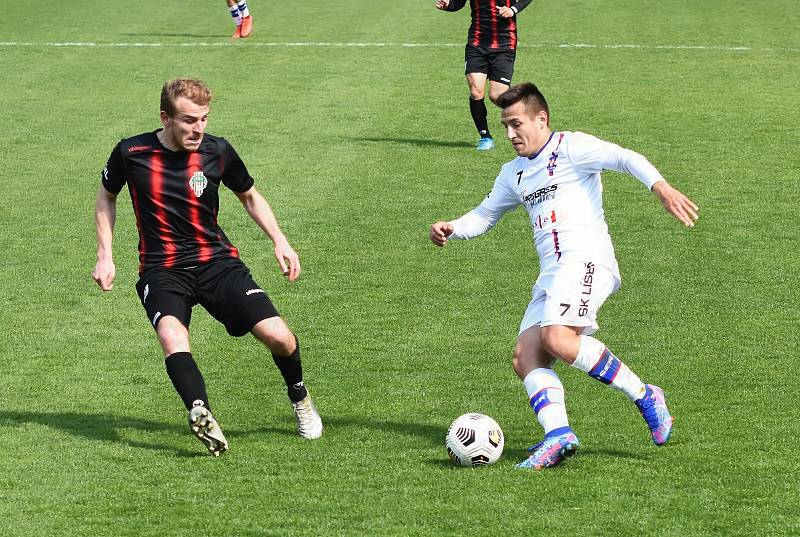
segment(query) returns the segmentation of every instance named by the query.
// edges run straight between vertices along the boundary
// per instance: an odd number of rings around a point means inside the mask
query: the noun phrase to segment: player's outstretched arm
[[[668,184],[664,179],[653,184],[652,189],[653,193],[658,197],[666,211],[672,215],[686,226],[692,228],[698,217],[699,207],[686,196],[682,193]]]
[[[301,270],[299,258],[280,229],[273,212],[266,199],[253,187],[242,193],[235,193],[248,213],[261,229],[267,234],[274,244],[274,253],[283,274],[292,282],[299,278]]]
[[[437,0],[434,6],[438,9],[448,11],[457,11],[464,7],[466,3],[466,0]]]
[[[101,185],[96,196],[95,211],[95,218],[97,241],[97,261],[91,276],[104,292],[112,290],[115,277],[115,266],[113,261],[112,248],[113,231],[116,217],[116,195],[108,191]]]
[[[436,246],[442,247],[447,244],[447,238],[453,233],[454,229],[453,225],[448,222],[440,221],[432,224],[429,234],[430,239]]]

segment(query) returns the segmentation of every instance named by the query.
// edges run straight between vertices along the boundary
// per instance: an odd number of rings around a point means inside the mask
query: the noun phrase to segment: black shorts
[[[501,83],[510,86],[513,74],[516,50],[506,50],[494,51],[468,44],[465,48],[465,74],[474,73],[486,73],[489,80]]]
[[[261,320],[279,315],[265,291],[253,280],[249,270],[240,259],[224,258],[190,268],[153,268],[143,271],[136,285],[137,293],[154,328],[162,317],[172,315],[188,328],[190,323],[192,307],[199,303],[217,320],[224,325],[230,335],[238,337],[245,335]]]

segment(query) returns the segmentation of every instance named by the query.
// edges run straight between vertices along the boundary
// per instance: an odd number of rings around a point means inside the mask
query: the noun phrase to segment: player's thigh
[[[499,51],[491,54],[488,59],[489,65],[487,71],[487,75],[489,80],[498,85],[493,89],[498,92],[501,86],[510,87],[513,76],[516,51]],[[490,86],[490,99],[495,100],[499,93],[492,97],[492,89]],[[500,93],[505,90],[504,88]]]
[[[540,326],[558,325],[576,328],[578,332],[588,335],[596,331],[599,327],[597,320],[599,309],[616,288],[616,281],[611,271],[590,261],[568,263],[558,267],[551,272],[541,276],[537,282],[545,291],[546,296],[542,309]]]
[[[199,302],[214,318],[224,325],[230,335],[240,337],[251,331],[256,324],[265,319],[279,316],[278,312],[267,294],[253,279],[248,268],[238,258],[216,263],[204,272],[198,294]]]
[[[137,293],[151,324],[156,331],[165,353],[178,352],[188,352],[188,328],[190,324],[192,307],[196,302],[193,293],[192,274],[169,270],[151,270],[143,272],[136,285]],[[176,348],[181,350],[172,350]]]

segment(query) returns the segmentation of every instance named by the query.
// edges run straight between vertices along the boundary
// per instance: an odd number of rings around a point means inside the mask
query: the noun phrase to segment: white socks
[[[246,17],[250,16],[249,10],[247,4],[245,0],[241,0],[243,1],[237,2],[237,6],[241,17]]]
[[[242,16],[240,13],[239,7],[238,6],[234,4],[234,5],[229,7],[231,15],[233,18],[236,26],[238,26],[242,24]]]
[[[645,393],[645,386],[636,374],[631,371],[625,364],[610,352],[602,342],[590,336],[582,336],[578,355],[572,366],[587,373],[592,377],[616,389],[621,391],[633,401],[639,400]]]
[[[539,422],[544,429],[545,434],[557,429],[569,426],[564,400],[564,393],[563,386],[558,376],[552,369],[544,368],[537,368],[527,374],[523,381],[531,406],[536,414]]]

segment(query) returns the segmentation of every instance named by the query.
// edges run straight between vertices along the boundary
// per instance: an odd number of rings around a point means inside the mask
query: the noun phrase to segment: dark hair
[[[498,97],[496,104],[501,108],[505,109],[521,101],[532,115],[536,115],[542,110],[547,113],[549,122],[550,113],[547,101],[536,85],[530,82],[525,82],[512,86]]]
[[[210,102],[212,98],[212,92],[203,82],[197,79],[175,79],[165,83],[162,88],[160,105],[162,111],[166,112],[168,116],[172,116],[176,113],[175,101],[180,97],[184,97],[198,105],[203,106],[207,106]]]

